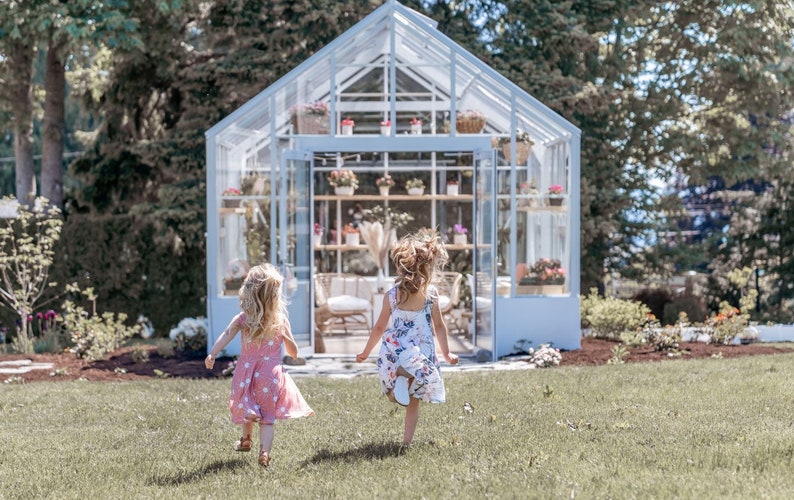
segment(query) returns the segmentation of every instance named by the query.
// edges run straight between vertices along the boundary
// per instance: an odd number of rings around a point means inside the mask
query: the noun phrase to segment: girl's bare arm
[[[205,360],[205,365],[207,369],[212,369],[214,365],[217,356],[239,332],[241,330],[240,319],[241,313],[234,317],[221,335],[215,342]]]
[[[388,321],[391,313],[388,295],[386,294],[383,299],[383,303],[380,314],[372,328],[370,335],[364,348],[356,357],[357,362],[362,362],[366,359],[382,337],[385,330],[388,325]]]
[[[455,354],[449,352],[448,335],[448,330],[437,301],[433,305],[431,315],[437,340],[443,357],[449,364],[457,364],[460,358]]]
[[[298,347],[295,341],[291,331],[291,325],[287,319],[284,323],[283,333],[283,337],[285,350],[290,357],[294,358],[298,358]]]

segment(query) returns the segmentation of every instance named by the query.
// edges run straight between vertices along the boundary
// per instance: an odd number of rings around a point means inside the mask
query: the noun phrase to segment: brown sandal
[[[251,450],[252,445],[252,441],[250,436],[242,436],[234,445],[234,450],[238,452],[247,452]]]
[[[270,462],[270,458],[269,453],[263,450],[260,450],[259,458],[258,459],[258,463],[262,466],[266,468],[269,466]]]

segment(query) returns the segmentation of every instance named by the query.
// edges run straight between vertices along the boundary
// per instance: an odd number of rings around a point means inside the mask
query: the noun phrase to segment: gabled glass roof
[[[333,135],[341,118],[357,112],[357,127],[361,121],[371,119],[375,128],[380,120],[402,118],[407,114],[425,117],[440,125],[442,120],[454,121],[456,111],[477,110],[488,116],[484,133],[496,135],[514,135],[517,129],[527,131],[534,143],[540,145],[561,141],[579,140],[580,131],[560,116],[489,67],[436,29],[437,23],[393,0],[389,0],[338,38],[207,131],[206,136],[230,151],[242,150],[252,154],[265,143],[276,141],[278,136],[289,134],[291,110],[295,105],[319,101],[329,104],[332,118],[329,133]]]

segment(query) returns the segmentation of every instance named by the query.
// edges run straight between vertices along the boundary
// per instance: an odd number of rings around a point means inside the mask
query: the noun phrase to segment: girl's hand
[[[367,359],[368,355],[362,352],[356,355],[356,360],[359,364],[360,363]]]
[[[445,355],[444,356],[445,360],[450,364],[453,365],[457,364],[459,361],[459,356],[453,353],[449,353]]]
[[[215,363],[215,359],[212,355],[208,355],[205,359],[205,367],[210,370],[213,369]]]

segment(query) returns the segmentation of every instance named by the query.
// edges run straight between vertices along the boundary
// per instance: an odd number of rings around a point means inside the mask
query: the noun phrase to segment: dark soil
[[[37,363],[52,363],[54,368],[47,370],[34,370],[19,375],[0,373],[0,380],[5,380],[18,375],[25,382],[46,381],[60,381],[82,379],[93,381],[118,381],[139,380],[165,377],[195,379],[206,379],[224,377],[222,372],[229,364],[230,359],[219,359],[212,371],[205,369],[202,355],[165,357],[159,355],[154,347],[150,348],[148,362],[134,362],[132,355],[134,348],[128,347],[116,351],[106,359],[92,362],[80,359],[70,354],[0,355],[0,361],[29,359]],[[729,346],[698,343],[683,343],[680,348],[681,356],[670,357],[667,352],[654,351],[652,347],[629,348],[629,354],[623,358],[626,363],[663,361],[669,359],[687,359],[706,358],[716,355],[726,358],[742,356],[763,355],[794,352],[793,348],[766,345],[762,343]],[[581,350],[563,351],[561,365],[604,365],[613,355],[612,348],[618,344],[612,341],[589,338],[582,338]]]

